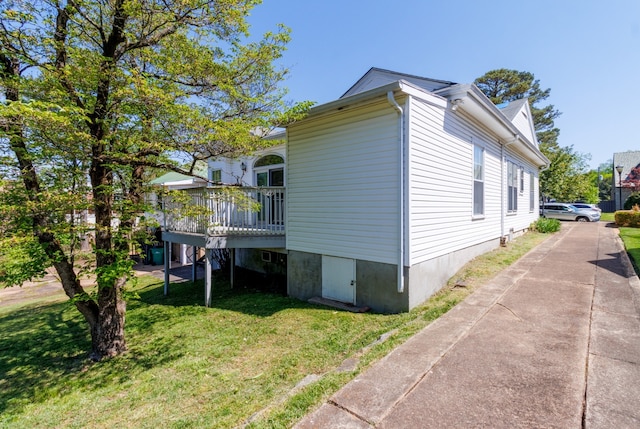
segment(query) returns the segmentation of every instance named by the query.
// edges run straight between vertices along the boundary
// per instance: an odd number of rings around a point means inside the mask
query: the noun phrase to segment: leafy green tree
[[[289,71],[273,64],[281,56],[290,38],[288,29],[281,26],[256,40],[250,38],[246,17],[259,0],[4,0],[0,5],[0,172],[4,181],[0,189],[0,217],[8,227],[3,238],[28,253],[1,253],[0,262],[28,260],[31,254],[34,262],[21,269],[16,264],[0,269],[0,280],[6,285],[13,285],[53,264],[65,291],[90,326],[93,360],[117,355],[127,349],[124,333],[126,305],[123,288],[133,269],[128,252],[137,233],[139,216],[145,209],[144,196],[148,175],[158,168],[194,175],[195,162],[224,154],[233,156],[264,145],[261,133],[301,116],[309,104],[291,106],[284,102],[285,92],[280,86]],[[91,272],[96,278],[97,292],[91,296],[79,283],[84,268],[76,258],[79,239],[93,236],[93,258]],[[95,226],[87,225],[81,217],[88,212],[95,213]]]
[[[550,167],[540,173],[540,191],[543,196],[564,201],[572,201],[579,199],[591,202],[597,202],[597,188],[595,182],[590,181],[586,167],[587,155],[576,152],[572,146],[562,147],[558,144],[560,130],[555,127],[554,120],[561,114],[553,105],[539,106],[550,94],[550,89],[541,89],[539,82],[532,73],[513,70],[503,68],[490,71],[473,81],[483,93],[489,97],[494,104],[499,105],[520,99],[527,98],[529,102],[533,117],[533,121],[540,149],[551,162]]]
[[[613,175],[613,163],[611,159],[599,165],[597,171],[598,195],[600,201],[607,201],[611,200],[612,193]]]
[[[635,205],[640,206],[640,192],[633,192],[627,199],[624,203],[623,209],[626,210],[631,210]]]

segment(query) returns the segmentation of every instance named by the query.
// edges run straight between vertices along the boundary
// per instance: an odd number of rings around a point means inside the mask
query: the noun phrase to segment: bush
[[[615,212],[614,217],[616,225],[620,226],[631,227],[640,227],[640,210],[621,210]],[[637,205],[633,207],[638,207]]]
[[[633,192],[627,199],[624,203],[623,207],[625,211],[626,210],[632,210],[633,206],[640,205],[640,192]]]
[[[538,232],[543,233],[550,233],[557,232],[560,228],[561,224],[559,220],[555,219],[545,218],[540,218],[531,225],[531,229]]]

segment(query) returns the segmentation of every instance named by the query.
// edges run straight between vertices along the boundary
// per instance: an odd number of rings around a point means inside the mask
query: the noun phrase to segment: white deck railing
[[[168,231],[201,234],[212,236],[229,235],[284,235],[285,207],[285,187],[251,187],[219,186],[215,187],[191,189],[183,191],[187,196],[179,197],[169,195],[163,198],[163,208],[165,219],[164,229]]]

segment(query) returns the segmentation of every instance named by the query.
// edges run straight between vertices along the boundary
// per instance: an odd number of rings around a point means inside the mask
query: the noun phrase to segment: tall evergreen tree
[[[554,120],[562,114],[552,105],[541,106],[540,104],[550,96],[551,89],[541,89],[539,82],[532,73],[513,70],[503,68],[490,71],[473,81],[478,87],[494,104],[499,105],[520,99],[527,98],[529,102],[533,117],[533,121],[540,149],[551,162],[550,167],[540,173],[540,191],[543,196],[565,201],[572,201],[583,199],[592,202],[597,202],[597,192],[586,171],[586,162],[588,156],[575,151],[572,146],[561,147],[558,142],[560,131],[555,125]]]

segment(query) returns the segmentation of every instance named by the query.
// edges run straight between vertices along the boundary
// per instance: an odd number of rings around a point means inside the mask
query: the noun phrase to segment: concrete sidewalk
[[[445,315],[427,327],[344,387],[317,410],[303,419],[296,428],[640,428],[640,283],[633,270],[615,229],[601,223],[563,223],[563,229],[522,258]]]

